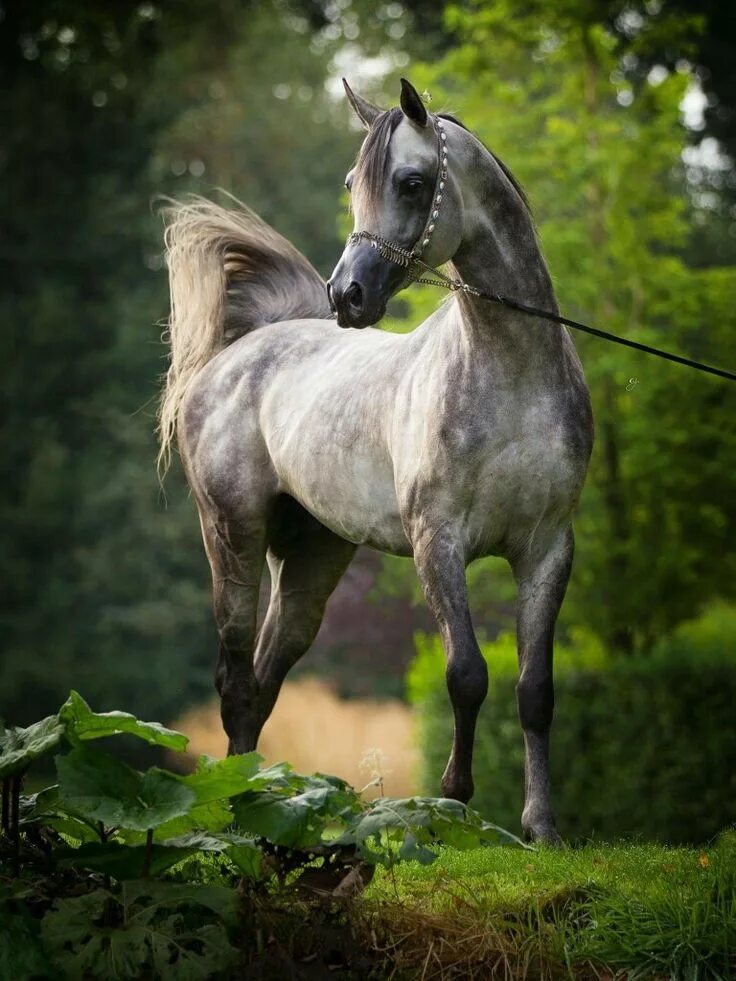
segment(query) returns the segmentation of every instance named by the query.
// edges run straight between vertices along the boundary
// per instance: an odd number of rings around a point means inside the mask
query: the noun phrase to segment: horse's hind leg
[[[286,674],[310,647],[322,622],[326,603],[354,554],[356,546],[338,537],[322,525],[291,498],[284,496],[278,502],[269,525],[268,563],[271,576],[271,594],[267,614],[258,637],[254,661],[259,688],[259,703],[261,726],[265,722],[272,710]]]
[[[568,527],[555,541],[542,557],[526,556],[513,564],[518,583],[517,638],[520,673],[517,688],[518,711],[525,741],[525,802],[522,817],[522,830],[527,839],[553,843],[559,842],[549,798],[549,738],[554,706],[553,665],[553,641],[555,624],[570,575],[574,544],[572,530]]]
[[[221,717],[229,742],[228,753],[243,753],[255,749],[259,730],[258,687],[253,666],[253,654],[260,583],[264,560],[266,515],[246,521],[210,520],[202,518],[203,536],[212,571],[214,612],[219,638],[219,650],[214,682],[221,698]]]

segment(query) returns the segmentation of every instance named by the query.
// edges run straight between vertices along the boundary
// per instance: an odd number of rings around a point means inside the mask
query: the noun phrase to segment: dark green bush
[[[573,632],[569,646],[557,645],[555,656],[556,708],[552,739],[552,798],[559,830],[567,840],[593,837],[605,840],[629,835],[671,843],[703,842],[736,820],[736,608],[720,605],[682,627],[645,656],[630,658],[608,656],[587,634]],[[515,638],[508,634],[482,647],[491,678],[490,693],[479,718],[474,764],[476,793],[472,803],[484,816],[511,830],[518,829],[523,799],[523,744],[515,703],[516,661]],[[436,792],[451,744],[452,716],[444,680],[445,664],[439,637],[417,637],[418,652],[409,674],[410,699],[419,713],[424,789]]]

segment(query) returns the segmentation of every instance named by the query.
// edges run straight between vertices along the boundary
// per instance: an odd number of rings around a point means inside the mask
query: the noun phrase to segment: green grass
[[[726,833],[711,847],[703,851],[646,844],[590,845],[578,849],[523,852],[509,847],[463,852],[445,848],[432,866],[402,865],[391,873],[379,872],[367,893],[365,900],[387,916],[386,938],[391,938],[390,919],[393,915],[404,940],[406,970],[417,953],[427,951],[427,978],[461,977],[463,971],[483,973],[479,965],[503,964],[504,972],[513,977],[595,977],[603,971],[628,978],[667,978],[689,981],[736,977],[736,833]],[[393,955],[401,960],[402,944],[398,942]],[[455,956],[464,945],[463,957]]]

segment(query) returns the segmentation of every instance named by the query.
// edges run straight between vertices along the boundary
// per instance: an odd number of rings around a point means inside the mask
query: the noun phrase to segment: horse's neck
[[[556,313],[558,309],[547,267],[543,257],[529,216],[525,213],[511,216],[506,213],[503,220],[491,218],[481,226],[472,239],[462,244],[453,261],[454,270],[458,278],[480,290],[504,295],[529,305]],[[480,358],[486,353],[495,360],[509,360],[519,372],[550,366],[564,356],[562,328],[550,322],[545,322],[492,302],[460,293],[459,304],[465,341]]]

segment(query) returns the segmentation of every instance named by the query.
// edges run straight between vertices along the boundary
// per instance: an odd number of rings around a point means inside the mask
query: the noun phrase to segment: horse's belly
[[[343,539],[395,554],[406,555],[412,552],[400,518],[390,461],[378,459],[356,447],[314,446],[307,440],[293,452],[274,453],[274,462],[283,490],[295,498],[323,524]]]

